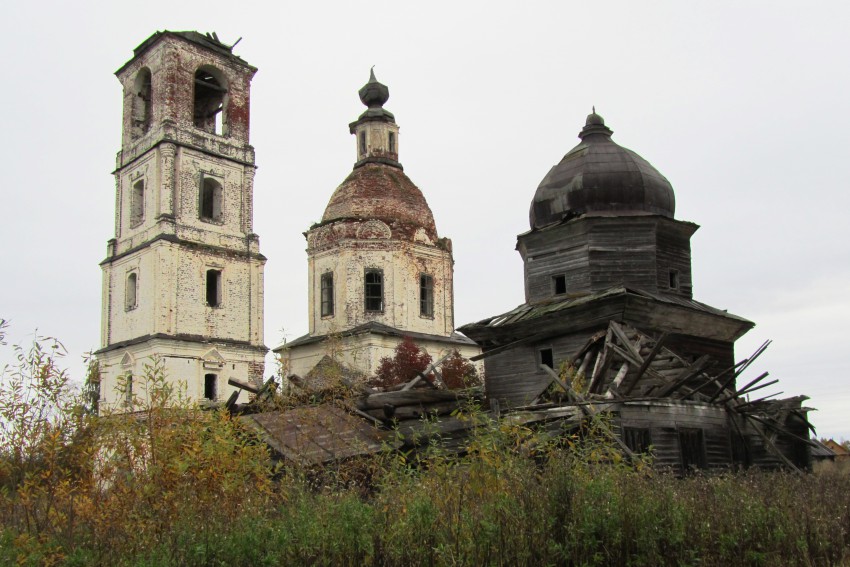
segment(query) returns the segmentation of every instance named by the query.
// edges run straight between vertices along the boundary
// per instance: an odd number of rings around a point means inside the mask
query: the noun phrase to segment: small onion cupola
[[[389,88],[377,80],[372,68],[368,83],[361,88],[358,93],[362,103],[368,107],[356,120],[349,125],[351,133],[355,135],[357,143],[357,160],[355,164],[355,169],[367,163],[381,163],[402,169],[398,159],[398,146],[399,128],[396,123],[394,115],[383,107],[389,98]]]
[[[611,137],[613,132],[593,109],[579,135],[581,142],[566,154],[561,161],[550,170],[538,187],[530,208],[530,224],[532,230],[575,217],[590,215],[622,216],[645,215],[659,215],[673,219],[675,210],[675,196],[670,182],[648,162],[636,153],[615,143]]]

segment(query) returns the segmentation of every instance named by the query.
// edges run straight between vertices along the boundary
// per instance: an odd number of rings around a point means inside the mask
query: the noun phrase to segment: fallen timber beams
[[[586,401],[582,395],[571,388],[561,380],[559,375],[552,369],[544,365],[539,367],[552,377],[553,381],[559,385],[568,395],[571,399],[578,403],[579,407],[586,418],[594,418],[597,413],[591,404],[586,404]],[[627,457],[631,460],[635,460],[635,455],[622,440],[622,439],[611,430],[606,423],[602,423],[601,427],[606,436],[607,436],[616,443]]]

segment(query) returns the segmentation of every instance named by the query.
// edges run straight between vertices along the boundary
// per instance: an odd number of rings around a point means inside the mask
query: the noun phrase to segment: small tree
[[[448,389],[459,389],[479,385],[480,381],[478,375],[477,370],[474,364],[464,357],[456,350],[444,361],[440,368],[443,381]]]
[[[415,344],[409,337],[405,337],[396,347],[393,358],[383,357],[380,361],[376,376],[370,381],[371,385],[383,388],[389,387],[409,381],[426,369],[432,361],[432,357]]]

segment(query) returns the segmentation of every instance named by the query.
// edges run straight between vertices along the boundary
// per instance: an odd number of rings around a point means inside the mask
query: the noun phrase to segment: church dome
[[[437,241],[437,233],[432,212],[419,188],[399,168],[379,163],[365,163],[353,171],[334,192],[323,215],[322,224],[345,220],[379,220],[387,224],[392,231],[393,236],[412,240],[418,229],[423,229],[431,241]]]
[[[669,181],[648,162],[636,153],[617,144],[611,138],[612,132],[595,111],[587,117],[586,124],[579,135],[581,142],[566,154],[560,162],[552,168],[537,188],[530,210],[530,226],[534,229],[582,215],[646,215],[653,214],[673,218],[675,210],[675,198],[673,189]]]

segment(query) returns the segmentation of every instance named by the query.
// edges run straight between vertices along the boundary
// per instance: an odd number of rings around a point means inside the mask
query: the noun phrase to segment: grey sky
[[[644,156],[672,182],[677,198],[677,218],[702,225],[693,238],[694,298],[756,321],[757,327],[738,343],[739,360],[769,337],[776,342],[748,373],[752,377],[768,369],[785,395],[808,394],[819,411],[811,415],[820,435],[850,438],[850,388],[845,377],[846,334],[850,311],[850,222],[847,218],[850,138],[850,6],[845,2],[418,2],[318,3],[192,2],[96,3],[13,3],[0,22],[0,46],[4,59],[0,106],[4,113],[0,239],[0,317],[12,319],[11,339],[25,342],[34,330],[61,338],[69,349],[68,365],[77,377],[82,373],[81,354],[99,344],[101,277],[99,265],[114,229],[114,157],[119,148],[121,89],[112,73],[132,56],[132,49],[158,29],[215,31],[226,44],[244,37],[234,51],[260,70],[253,81],[251,140],[257,151],[255,226],[268,262],[265,275],[266,344],[272,347],[307,330],[306,254],[302,232],[320,218],[331,193],[352,169],[355,143],[346,126],[363,111],[357,95],[372,65],[391,93],[387,106],[401,126],[399,158],[432,207],[440,235],[454,239],[456,321],[460,325],[508,310],[522,302],[522,263],[514,248],[516,235],[528,229],[528,205],[541,178],[578,141],[576,136],[593,104],[615,133],[614,140]]]

